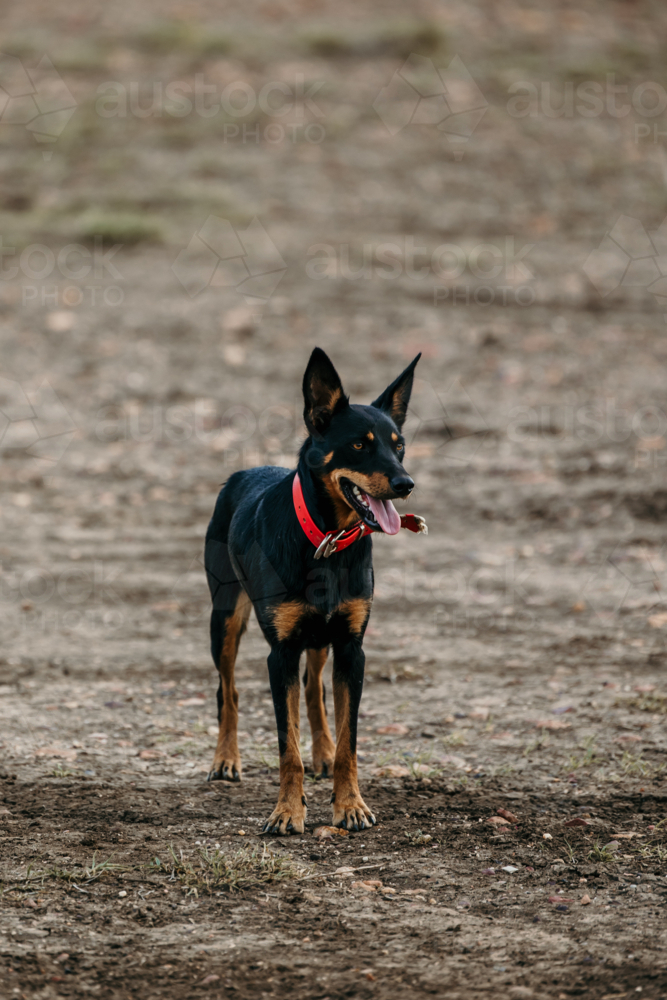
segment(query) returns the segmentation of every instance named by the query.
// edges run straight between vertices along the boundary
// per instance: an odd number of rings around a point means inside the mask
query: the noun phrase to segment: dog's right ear
[[[349,405],[348,397],[344,394],[341,381],[332,363],[324,351],[317,347],[312,352],[303,379],[304,411],[304,418],[308,431],[316,436],[324,434],[333,416]]]

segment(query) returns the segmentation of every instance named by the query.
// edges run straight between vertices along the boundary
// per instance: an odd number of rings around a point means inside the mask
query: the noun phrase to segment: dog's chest
[[[342,564],[335,561],[336,555],[324,565],[319,565],[308,573],[306,583],[303,589],[303,597],[324,619],[327,624],[352,601],[372,598],[373,590],[373,581],[372,564],[370,559]]]

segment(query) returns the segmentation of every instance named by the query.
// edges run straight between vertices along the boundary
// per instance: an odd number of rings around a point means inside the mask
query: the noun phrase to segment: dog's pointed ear
[[[414,370],[421,356],[421,351],[410,364],[380,396],[370,404],[387,413],[394,421],[399,430],[405,421],[413,384]]]
[[[342,384],[337,372],[326,353],[318,347],[312,351],[303,379],[304,411],[304,419],[308,430],[311,434],[320,435],[325,432],[333,416],[349,405],[348,397],[344,394]]]

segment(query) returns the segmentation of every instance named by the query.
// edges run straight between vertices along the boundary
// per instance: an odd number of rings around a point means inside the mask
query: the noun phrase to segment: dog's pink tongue
[[[400,517],[390,500],[384,501],[376,499],[367,494],[370,507],[375,517],[383,532],[388,534],[393,535],[399,532],[401,525]]]

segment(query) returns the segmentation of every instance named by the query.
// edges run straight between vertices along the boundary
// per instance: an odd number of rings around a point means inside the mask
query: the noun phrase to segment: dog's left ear
[[[340,377],[326,353],[319,348],[314,348],[310,358],[303,378],[304,418],[308,431],[316,436],[325,433],[333,416],[349,405],[348,397],[344,394]]]
[[[398,377],[371,405],[389,414],[400,430],[405,420],[413,383],[414,370],[421,356],[421,351],[405,370]]]

